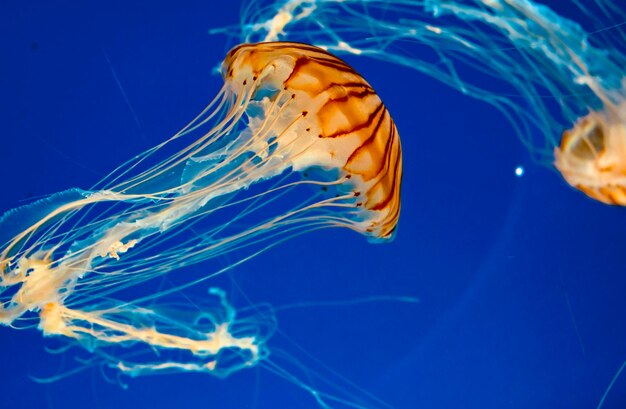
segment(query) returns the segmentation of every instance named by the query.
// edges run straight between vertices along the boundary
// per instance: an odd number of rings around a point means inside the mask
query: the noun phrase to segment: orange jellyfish
[[[402,164],[400,141],[393,119],[372,87],[352,67],[323,49],[300,43],[269,42],[239,45],[229,52],[222,65],[224,84],[218,95],[200,115],[173,137],[120,166],[91,190],[68,190],[6,213],[0,221],[0,324],[17,327],[38,327],[46,336],[61,336],[78,342],[111,367],[133,376],[150,373],[181,371],[205,372],[220,376],[254,364],[266,356],[265,342],[273,330],[273,316],[255,310],[241,315],[230,306],[221,290],[215,289],[190,312],[182,305],[159,302],[168,294],[209,279],[220,271],[199,276],[185,267],[229,253],[235,253],[240,263],[279,243],[309,231],[334,227],[347,227],[379,242],[392,239],[399,219]],[[131,298],[125,290],[166,274],[176,283],[175,288]]]
[[[437,79],[468,95],[493,105],[510,120],[518,136],[536,161],[550,167],[554,166],[571,186],[604,203],[626,206],[626,52],[625,9],[613,0],[575,1],[567,2],[568,11],[585,16],[587,27],[560,15],[548,6],[529,0],[286,0],[266,1],[250,1],[239,27],[214,31],[239,32],[246,41],[285,39],[310,42],[332,52],[370,57],[405,66]]]

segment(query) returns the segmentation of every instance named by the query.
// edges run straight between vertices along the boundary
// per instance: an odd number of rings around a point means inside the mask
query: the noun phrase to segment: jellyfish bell
[[[238,28],[240,37],[248,41],[277,39],[309,42],[339,55],[347,54],[378,59],[411,68],[445,83],[465,94],[493,105],[509,119],[517,135],[535,162],[558,171],[571,186],[604,203],[626,205],[624,190],[626,105],[625,73],[626,59],[626,34],[623,23],[626,13],[618,3],[611,0],[569,1],[567,11],[585,17],[586,26],[558,14],[551,7],[528,0],[418,0],[398,1],[370,0],[252,0]],[[235,32],[229,28],[215,31]]]
[[[284,166],[288,166],[296,172],[313,167],[339,171],[339,180],[352,187],[355,197],[363,196],[363,200],[357,200],[356,206],[361,207],[366,215],[361,222],[352,223],[351,227],[375,239],[390,239],[398,222],[402,158],[397,129],[386,108],[371,86],[347,64],[324,50],[303,43],[270,42],[255,44],[244,44],[231,50],[224,61],[223,70],[226,85],[236,93],[253,93],[268,89],[277,91],[277,99],[284,97],[283,112],[272,126],[272,132],[262,131],[270,110],[276,100],[264,97],[254,105],[260,106],[262,114],[250,122],[252,135],[276,135],[272,143],[276,145],[277,159]]]
[[[398,222],[402,168],[401,146],[394,122],[372,87],[344,61],[321,49],[301,43],[265,43],[240,45],[229,52],[222,66],[224,85],[212,103],[175,136],[125,163],[90,190],[72,189],[6,213],[0,220],[0,230],[6,239],[0,246],[0,323],[7,326],[37,327],[46,334],[75,340],[111,367],[131,375],[178,371],[197,371],[222,376],[261,361],[267,354],[266,342],[272,332],[274,317],[255,308],[236,313],[221,290],[212,290],[206,300],[190,305],[165,301],[190,286],[197,285],[290,238],[321,228],[348,227],[376,241],[392,239]],[[195,275],[187,267],[232,253],[238,261],[211,274]],[[126,291],[165,275],[176,285],[139,296]],[[232,350],[238,351],[239,360],[223,358]]]
[[[626,206],[626,100],[617,109],[606,112],[592,112],[578,120],[572,129],[564,131],[560,146],[555,148],[555,166],[570,185],[580,190],[590,197],[605,204]]]

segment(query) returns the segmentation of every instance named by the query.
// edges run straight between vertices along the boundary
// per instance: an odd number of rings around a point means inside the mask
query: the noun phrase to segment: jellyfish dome
[[[368,0],[279,0],[274,2],[253,1],[247,9],[238,35],[248,41],[282,39],[310,42],[332,52],[373,58],[409,67],[443,82],[465,94],[493,105],[509,119],[516,133],[535,161],[556,169],[571,186],[604,203],[626,205],[626,75],[626,36],[623,23],[626,17],[623,7],[611,0],[577,1],[567,2],[568,12],[585,18],[587,25],[582,25],[550,8],[550,1],[545,5],[529,0],[402,0],[396,1]],[[236,28],[221,30],[236,35]]]
[[[374,89],[344,61],[319,48],[299,43],[272,42],[240,45],[229,52],[222,65],[224,84],[217,96],[202,113],[175,136],[123,164],[90,190],[70,189],[6,213],[0,220],[0,324],[16,327],[38,327],[46,336],[61,336],[78,342],[109,366],[130,375],[178,371],[208,372],[220,377],[254,364],[268,355],[265,343],[275,327],[272,312],[259,308],[236,312],[222,290],[212,288],[206,298],[193,305],[198,311],[191,313],[186,306],[161,301],[169,294],[204,281],[284,241],[312,230],[344,226],[377,241],[392,239],[399,219],[402,164],[400,143],[395,124]],[[223,269],[198,276],[185,267],[231,253],[239,260]],[[172,289],[150,292],[138,298],[125,291],[166,274],[176,284]]]

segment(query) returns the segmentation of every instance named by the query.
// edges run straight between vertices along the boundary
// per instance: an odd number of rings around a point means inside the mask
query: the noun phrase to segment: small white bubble
[[[521,166],[519,166],[515,168],[515,174],[518,178],[519,177],[523,176],[525,171],[523,167]]]

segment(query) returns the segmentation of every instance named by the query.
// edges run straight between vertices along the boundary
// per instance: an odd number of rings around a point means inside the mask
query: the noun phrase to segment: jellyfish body
[[[372,87],[347,64],[324,50],[301,43],[265,43],[235,47],[226,57],[223,70],[236,87],[245,87],[248,82],[258,82],[258,88],[283,91],[290,104],[288,118],[298,118],[299,123],[293,125],[289,123],[277,124],[279,129],[295,127],[288,132],[280,132],[276,140],[277,150],[290,152],[283,157],[294,171],[301,171],[311,167],[320,167],[324,169],[340,169],[339,178],[352,178],[355,196],[364,196],[356,205],[370,212],[363,222],[353,223],[351,227],[374,238],[387,239],[393,235],[399,215],[399,200],[402,158],[397,129],[386,108]]]
[[[197,276],[183,268],[229,253],[237,253],[238,264],[283,241],[312,230],[345,226],[378,241],[393,237],[400,211],[401,147],[394,122],[372,87],[345,62],[314,46],[292,43],[243,44],[229,52],[222,66],[224,85],[215,100],[196,118],[174,137],[126,162],[89,191],[69,190],[7,213],[0,220],[3,242],[0,253],[0,323],[17,327],[37,326],[47,335],[59,335],[76,340],[110,366],[132,375],[169,371],[201,371],[223,376],[242,367],[253,365],[268,354],[264,343],[273,331],[274,320],[271,312],[256,307],[237,314],[221,291],[213,288],[206,299],[193,304],[197,311],[162,302],[166,296],[203,281],[220,272]],[[183,276],[173,288],[130,299],[124,290],[176,270]]]
[[[589,23],[587,28],[556,13],[548,7],[529,0],[400,0],[396,1],[368,0],[283,0],[274,2],[253,1],[247,9],[239,34],[246,39],[285,39],[310,42],[332,52],[370,57],[406,66],[431,76],[468,95],[493,105],[511,121],[516,133],[536,161],[556,168],[570,185],[605,203],[626,205],[626,102],[626,35],[624,31],[625,9],[610,0],[572,1],[568,8],[585,16]]]
[[[611,106],[606,110],[598,112],[593,111],[577,121],[572,129],[564,131],[560,146],[555,148],[555,165],[569,184],[582,191],[590,197],[606,204],[626,206],[626,106],[623,102],[621,107],[615,111]]]

